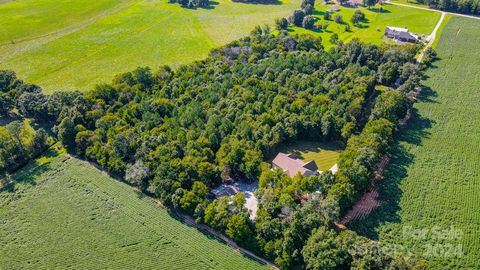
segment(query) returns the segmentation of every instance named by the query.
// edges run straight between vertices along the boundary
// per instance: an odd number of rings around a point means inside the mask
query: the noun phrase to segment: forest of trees
[[[7,105],[1,114],[6,115],[14,113],[37,122],[53,125],[52,131],[71,153],[97,163],[112,174],[161,199],[163,203],[193,216],[197,220],[225,233],[239,244],[273,261],[286,269],[424,269],[424,263],[395,254],[378,250],[377,243],[348,231],[336,233],[334,224],[368,186],[379,157],[387,152],[398,119],[403,117],[411,101],[408,97],[421,80],[414,59],[418,46],[382,46],[368,45],[355,40],[348,44],[339,43],[328,52],[323,49],[320,38],[309,36],[272,35],[267,27],[257,27],[250,36],[213,50],[205,60],[181,66],[174,70],[166,65],[153,72],[148,68],[141,68],[116,76],[111,84],[102,84],[87,92],[58,92],[45,96],[38,86],[23,83],[10,71],[0,71],[0,102]],[[345,141],[347,146],[340,158],[340,169],[336,176],[326,173],[319,176],[290,178],[280,171],[272,171],[264,161],[273,155],[280,145],[302,139],[321,141]],[[208,191],[229,178],[248,182],[259,180],[259,209],[255,221],[250,220],[243,193],[214,200],[209,199]],[[3,132],[0,128],[0,143],[5,146],[7,139],[19,147],[40,149],[34,141],[40,129],[29,133],[28,140],[15,143],[15,131],[7,126]],[[1,163],[9,155],[2,152]],[[376,85],[383,85],[382,91],[376,89]],[[22,127],[28,129],[28,119]]]
[[[461,13],[467,14],[480,15],[480,0],[416,0],[416,2],[430,6],[430,7],[446,11]]]

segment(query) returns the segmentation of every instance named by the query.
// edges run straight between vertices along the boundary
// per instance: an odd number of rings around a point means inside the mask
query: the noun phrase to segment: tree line
[[[46,96],[37,86],[20,83],[12,71],[0,71],[0,86],[9,106],[5,114],[16,111],[24,117],[53,124],[52,131],[71,153],[95,162],[111,173],[157,197],[166,204],[194,216],[197,221],[224,232],[239,244],[275,262],[285,269],[362,269],[367,266],[371,269],[423,269],[423,262],[375,249],[377,243],[348,231],[336,233],[334,223],[366,188],[380,156],[388,151],[395,125],[404,115],[411,100],[407,98],[420,81],[420,74],[414,63],[418,47],[412,46],[367,45],[355,40],[347,44],[340,43],[329,51],[323,50],[322,40],[308,35],[292,36],[286,34],[272,35],[268,27],[256,27],[250,36],[213,50],[206,59],[173,69],[165,65],[153,73],[149,68],[141,68],[116,76],[110,84],[102,84],[87,92],[58,92]],[[264,161],[276,153],[278,146],[304,139],[326,142],[340,140],[348,143],[340,158],[340,169],[336,177],[328,173],[308,178],[300,176],[290,178],[278,170],[272,170]],[[259,209],[255,221],[250,220],[243,193],[213,200],[209,195],[209,190],[230,179],[249,182],[259,180]],[[376,85],[386,86],[387,90],[377,91]]]
[[[480,0],[416,0],[416,2],[427,5],[433,8],[442,10],[447,11],[459,13],[476,15],[480,15]]]

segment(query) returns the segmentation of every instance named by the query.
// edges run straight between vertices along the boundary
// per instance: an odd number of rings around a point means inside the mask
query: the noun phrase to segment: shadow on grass
[[[209,1],[207,6],[189,7],[188,5],[184,5],[180,4],[181,7],[187,9],[193,10],[202,9],[209,10],[214,9],[218,4],[219,6],[219,2],[215,1]],[[175,2],[168,2],[171,4],[178,4]]]
[[[421,92],[425,94],[424,95],[422,94],[422,96],[418,97],[418,101],[428,103],[439,103],[436,99],[437,95],[438,94],[429,87],[423,87]]]
[[[2,183],[0,190],[1,193],[2,191],[9,192],[16,192],[16,185],[21,183],[28,185],[33,186],[37,185],[36,179],[41,175],[46,172],[51,170],[52,168],[49,162],[40,165],[37,161],[33,160],[28,163],[19,169],[13,172],[13,176],[0,175],[0,180]],[[48,150],[43,156],[46,158],[50,158],[56,156],[57,154],[56,152]]]
[[[371,8],[367,10],[377,13],[383,13],[387,14],[392,12],[387,9],[383,8],[378,8],[374,7],[376,8]]]
[[[406,127],[401,130],[395,137],[394,145],[390,151],[391,155],[390,163],[386,168],[383,175],[383,180],[378,182],[377,187],[382,202],[381,206],[376,209],[365,219],[353,221],[349,227],[360,234],[375,240],[379,237],[377,229],[381,225],[385,223],[399,223],[402,221],[399,213],[400,208],[399,204],[403,194],[400,188],[401,183],[408,175],[407,169],[414,161],[415,157],[410,151],[409,145],[413,145],[418,146],[422,144],[422,141],[430,136],[429,129],[434,122],[420,115],[413,109],[411,118]],[[423,95],[419,98],[419,102],[429,102],[429,100],[434,99],[435,92],[430,89],[421,93]]]
[[[358,24],[353,26],[356,28],[361,29],[366,29],[370,27],[369,25],[363,24]]]
[[[16,178],[13,183],[21,183],[28,184],[34,186],[38,183],[34,180],[38,178],[38,176],[43,174],[51,169],[50,163],[46,163],[39,166],[38,167],[36,163],[32,166],[37,166],[27,174],[21,177]]]
[[[324,16],[326,12],[317,10],[314,10],[312,13],[312,15],[320,16]]]
[[[283,3],[277,0],[233,0],[233,2],[240,3],[249,4],[253,4],[270,5],[280,5]]]
[[[203,9],[210,10],[214,9],[218,4],[219,6],[219,2],[215,1],[209,1],[209,2],[208,6],[204,7],[199,7],[196,9]]]

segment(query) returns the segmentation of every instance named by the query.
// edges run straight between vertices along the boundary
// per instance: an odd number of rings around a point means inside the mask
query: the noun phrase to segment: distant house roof
[[[328,10],[326,11],[332,13],[334,11],[338,11],[341,9],[337,6],[335,5]]]
[[[291,154],[279,153],[272,162],[272,168],[278,168],[282,169],[285,173],[291,177],[295,176],[299,173],[305,176],[309,176],[313,175],[317,173],[318,168],[315,161],[310,161],[306,163],[296,157],[295,155]]]
[[[409,32],[408,28],[401,28],[397,27],[387,26],[384,34],[389,38],[408,42],[418,42],[418,38],[416,35]]]
[[[225,196],[230,196],[235,195],[238,191],[235,186],[231,185],[226,185],[224,184],[211,191],[217,198]]]
[[[386,29],[386,31],[397,32],[409,32],[408,28],[395,27],[391,26],[387,26]]]
[[[359,6],[363,6],[363,2],[356,0],[348,0],[345,4],[349,6],[353,6],[354,7]]]

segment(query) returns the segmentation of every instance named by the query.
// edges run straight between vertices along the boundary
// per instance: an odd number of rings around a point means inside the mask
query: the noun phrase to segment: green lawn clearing
[[[200,9],[194,10],[183,8],[176,4],[170,4],[165,0],[87,0],[83,1],[63,0],[21,0],[0,4],[0,69],[14,69],[22,79],[41,85],[50,93],[57,90],[87,90],[97,83],[108,82],[118,73],[129,71],[139,66],[149,66],[153,69],[166,64],[176,66],[204,58],[212,48],[242,37],[248,34],[256,25],[273,24],[275,18],[284,17],[300,6],[300,0],[285,0],[271,4],[250,4],[225,0],[213,1],[210,9]]]
[[[359,27],[351,25],[350,20],[356,9],[341,6],[339,11],[332,13],[332,19],[328,21],[329,25],[326,31],[314,31],[296,27],[291,30],[297,33],[310,33],[316,35],[320,35],[323,39],[323,44],[327,49],[333,46],[330,42],[330,38],[334,33],[338,34],[340,40],[346,42],[351,40],[357,38],[364,42],[375,44],[381,44],[385,42],[391,43],[391,41],[383,37],[386,26],[405,27],[412,32],[420,34],[430,35],[434,28],[440,18],[441,14],[437,12],[385,4],[382,6],[378,5],[374,8],[369,9],[362,7],[357,8],[366,14],[366,20],[360,23]],[[320,2],[315,6],[316,10],[314,16],[319,19],[319,23],[325,22],[323,15],[334,5],[325,5]],[[351,28],[350,32],[345,32],[345,24],[338,24],[333,21],[333,17],[339,13],[346,23],[350,24]]]
[[[401,131],[394,150],[392,159],[384,174],[384,179],[379,186],[383,205],[365,220],[356,222],[355,227],[358,231],[378,239],[384,243],[393,244],[428,260],[431,269],[480,269],[480,121],[480,108],[478,104],[480,97],[480,47],[480,21],[455,16],[451,18],[445,27],[436,48],[440,60],[434,63],[434,67],[427,71],[427,78],[420,101],[415,104],[415,114],[405,129]]]
[[[245,269],[268,269],[268,267],[248,258],[212,237],[182,223],[170,215],[167,210],[154,203],[154,200],[115,180],[83,161],[51,152],[35,164],[31,164],[16,174],[17,180],[14,191],[0,191],[0,269],[7,269]]]
[[[311,160],[315,161],[320,171],[326,171],[333,167],[337,162],[342,148],[338,145],[334,143],[329,143],[329,144],[317,142],[307,141],[300,141],[295,143],[283,146],[279,150],[280,152],[289,153],[293,153],[299,156],[302,160],[306,162]]]

